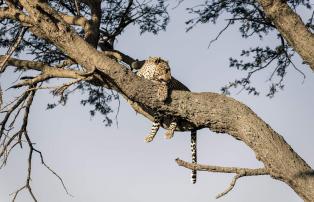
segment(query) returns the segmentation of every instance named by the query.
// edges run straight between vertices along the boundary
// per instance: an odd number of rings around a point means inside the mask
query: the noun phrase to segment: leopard
[[[171,70],[168,62],[160,57],[149,57],[143,64],[139,69],[136,74],[140,77],[150,80],[157,83],[162,84],[157,94],[157,98],[162,101],[166,100],[170,91],[177,90],[190,91],[188,88],[178,81],[171,76]],[[169,119],[169,117],[164,117],[157,112],[154,112],[154,120],[151,129],[150,133],[144,138],[145,142],[152,142],[157,133],[163,121],[167,121],[164,119]],[[192,163],[195,164],[197,163],[197,130],[193,129],[191,131],[191,147]],[[177,127],[177,119],[172,117],[171,118],[169,126],[166,130],[165,137],[166,139],[170,139],[174,136],[174,132]],[[196,184],[197,174],[196,170],[192,170],[191,177],[191,183]]]

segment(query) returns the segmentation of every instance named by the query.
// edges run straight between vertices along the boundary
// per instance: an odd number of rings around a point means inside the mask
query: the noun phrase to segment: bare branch
[[[232,18],[230,21],[229,19],[229,21],[225,27],[221,30],[215,38],[211,40],[208,46],[208,49],[210,47],[212,43],[218,40],[218,39],[222,34],[233,22]]]
[[[178,158],[174,161],[180,166],[182,166],[191,170],[206,171],[211,172],[226,173],[230,173],[243,174],[246,176],[268,175],[269,175],[269,171],[265,168],[261,168],[253,169],[248,168],[230,167],[213,166],[207,165],[197,164],[193,164],[182,160]]]
[[[10,65],[15,67],[19,69],[28,70],[28,69],[40,71],[42,74],[32,79],[25,80],[20,83],[13,86],[15,88],[27,85],[33,84],[52,78],[66,78],[83,79],[91,75],[86,75],[85,76],[86,72],[77,71],[77,70],[66,69],[62,69],[61,66],[57,66],[53,67],[41,62],[32,61],[16,59],[17,58],[9,58],[6,65]],[[70,65],[71,63],[70,61],[66,61],[61,65]],[[0,60],[1,60],[6,56],[0,56]]]
[[[175,9],[179,7],[184,0],[177,0],[177,1],[176,5],[171,9]]]
[[[265,168],[252,169],[248,168],[228,167],[217,166],[205,165],[189,163],[178,158],[174,161],[180,166],[182,166],[191,170],[205,171],[219,173],[234,173],[236,174],[233,179],[229,186],[225,191],[221,193],[216,196],[217,199],[225,195],[231,191],[234,187],[238,179],[245,176],[251,176],[266,175],[270,175],[270,172]]]
[[[3,133],[5,129],[6,124],[9,118],[13,111],[17,109],[26,99],[28,97],[28,93],[25,92],[10,104],[14,104],[13,106],[9,108],[6,112],[6,114],[4,118],[0,124],[1,128],[0,126],[0,140],[1,140]],[[0,156],[0,157],[2,156],[1,151]],[[7,106],[3,107],[6,108],[6,107]],[[15,102],[16,100],[16,104]]]
[[[0,158],[2,158],[5,153],[6,153],[8,148],[13,141],[14,140],[19,136],[20,132],[19,130],[18,132],[16,132],[13,136],[9,138],[9,139],[5,144],[5,141],[3,141],[2,146],[3,148],[0,153]],[[5,159],[8,157],[4,158],[4,161],[6,161]],[[20,143],[17,141],[16,139],[17,143]],[[8,156],[8,152],[6,155]]]
[[[236,183],[236,182],[239,178],[243,176],[242,174],[239,174],[235,175],[230,184],[228,188],[223,192],[217,195],[216,198],[217,199],[225,195],[231,191],[234,187]]]
[[[42,152],[34,148],[32,149],[39,154],[41,161],[42,164],[54,175],[58,178],[61,183],[63,187],[63,188],[67,194],[68,195],[72,197],[73,197],[72,193],[71,195],[67,188],[62,178],[51,168],[46,164],[43,157]]]
[[[290,55],[289,57],[287,50],[285,49],[283,50],[285,55],[287,59],[292,65],[295,70],[303,76],[303,80],[302,83],[303,83],[306,77],[306,76],[300,69],[296,67],[294,63],[292,62],[291,57]],[[281,43],[283,48],[286,47],[285,41],[282,35],[280,34],[279,33],[280,40],[281,38]]]
[[[37,202],[37,200],[34,194],[30,185],[31,178],[32,162],[33,153],[34,149],[33,148],[33,144],[30,139],[28,135],[27,129],[28,121],[29,114],[31,105],[32,105],[34,96],[36,91],[32,91],[28,93],[28,99],[25,108],[25,113],[23,119],[23,123],[20,130],[19,135],[19,142],[21,141],[22,135],[23,134],[27,141],[29,148],[28,165],[28,169],[26,181],[25,185],[14,193],[14,196],[12,201],[16,201],[15,200],[20,191],[24,189],[27,189],[31,196],[34,201]]]
[[[7,121],[11,115],[13,111],[20,107],[17,113],[13,119],[13,123],[19,113],[21,109],[25,109],[24,115],[21,128],[14,135],[10,137],[7,134],[2,142],[2,149],[0,153],[0,157],[3,157],[3,161],[0,167],[1,169],[6,163],[10,153],[15,146],[19,144],[22,146],[22,142],[25,142],[21,139],[24,137],[29,148],[28,163],[28,167],[26,181],[24,185],[12,194],[13,196],[12,201],[15,201],[18,195],[22,190],[26,189],[29,193],[34,201],[37,202],[37,199],[32,189],[31,184],[31,177],[32,165],[33,153],[34,151],[39,154],[41,159],[41,163],[54,175],[59,179],[64,189],[68,195],[72,196],[68,191],[61,177],[45,163],[42,153],[38,150],[34,148],[34,144],[31,140],[27,131],[28,121],[30,110],[37,87],[33,85],[14,101],[9,104],[4,108],[11,107],[7,111],[4,119],[1,123],[1,130],[4,130]],[[10,145],[15,141],[15,142],[11,147]],[[74,81],[78,83],[78,80]],[[25,100],[26,102],[24,106]]]
[[[0,166],[0,169],[4,167],[6,164],[9,156],[11,152],[15,147],[15,146],[19,144],[18,140],[17,142],[14,143],[10,148],[6,150],[3,156],[3,161]]]
[[[56,95],[61,95],[61,96],[63,95],[65,90],[69,88],[70,86],[79,82],[83,80],[84,79],[80,78],[78,79],[77,79],[73,81],[66,83],[61,86],[55,88],[55,90],[53,90],[53,94]]]
[[[3,102],[3,94],[1,86],[0,87],[0,110],[1,110]]]
[[[17,48],[23,38],[24,35],[27,30],[28,29],[24,27],[23,26],[17,34],[15,38],[14,42],[10,47],[8,50],[6,55],[2,61],[1,60],[0,67],[0,73],[2,73],[5,69],[6,64],[9,59]]]
[[[45,81],[51,78],[49,75],[45,74],[42,74],[35,77],[36,78],[24,80],[20,82],[19,83],[12,86],[9,88],[19,88],[23,86],[27,86],[34,85],[40,82]]]
[[[79,0],[74,0],[77,14],[79,16],[81,16],[80,11],[80,2],[77,1]]]

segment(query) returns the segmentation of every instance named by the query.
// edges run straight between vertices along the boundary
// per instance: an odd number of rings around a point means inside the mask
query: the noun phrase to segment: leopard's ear
[[[154,63],[157,64],[159,64],[160,63],[162,59],[159,57],[154,57],[153,60],[154,58]]]
[[[164,60],[164,61],[168,66],[169,68],[169,61],[168,60]]]

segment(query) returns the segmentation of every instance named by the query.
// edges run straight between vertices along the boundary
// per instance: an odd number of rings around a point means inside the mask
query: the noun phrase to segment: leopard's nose
[[[171,75],[167,75],[169,74],[161,76],[159,78],[160,81],[167,82],[171,79]]]

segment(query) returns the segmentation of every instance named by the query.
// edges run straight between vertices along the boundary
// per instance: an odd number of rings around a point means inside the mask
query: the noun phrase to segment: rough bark
[[[264,12],[269,19],[273,22],[279,32],[296,51],[302,58],[304,62],[308,64],[314,72],[314,53],[313,49],[314,45],[314,35],[305,25],[302,20],[289,6],[286,1],[278,0],[256,0],[263,8]]]
[[[271,177],[282,181],[289,185],[298,195],[306,201],[314,201],[314,182],[313,171],[300,156],[297,155],[285,140],[260,118],[249,108],[243,104],[231,98],[215,93],[197,93],[182,91],[173,91],[167,103],[162,102],[157,99],[158,84],[153,83],[138,77],[115,61],[105,56],[77,35],[63,19],[52,10],[45,4],[39,1],[32,1],[20,0],[36,27],[32,29],[38,36],[47,38],[70,57],[89,71],[94,71],[103,78],[97,81],[105,86],[113,88],[128,99],[153,109],[158,109],[167,116],[175,116],[182,120],[182,130],[188,130],[192,127],[199,128],[208,128],[213,131],[220,133],[226,133],[246,143],[255,153],[258,160],[262,161]],[[45,10],[44,14],[38,7],[38,5]],[[151,118],[148,113],[147,117]]]

